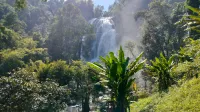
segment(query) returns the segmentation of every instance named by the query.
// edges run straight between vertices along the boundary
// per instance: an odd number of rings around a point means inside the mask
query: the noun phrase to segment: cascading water
[[[80,56],[81,60],[84,60],[83,51],[83,47],[85,40],[86,36],[83,36],[81,40],[81,51]]]
[[[90,19],[90,24],[94,25],[95,30],[96,34],[96,39],[94,43],[93,44],[92,51],[93,55],[93,59],[90,60],[93,62],[98,60],[99,56],[105,56],[108,52],[112,51],[116,51],[115,50],[117,46],[116,41],[116,31],[114,27],[114,23],[112,19],[112,17],[103,17],[98,19],[96,18],[95,18],[91,20]]]

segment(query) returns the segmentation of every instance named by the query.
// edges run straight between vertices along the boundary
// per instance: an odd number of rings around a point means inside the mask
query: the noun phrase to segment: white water
[[[86,36],[83,36],[81,42],[81,52],[80,56],[81,60],[85,60],[83,54],[83,45],[85,41]]]
[[[93,44],[92,50],[94,58],[90,60],[93,62],[98,60],[99,56],[105,56],[108,52],[115,51],[115,50],[117,46],[116,41],[116,31],[114,27],[114,23],[111,17],[104,17],[97,19],[98,18],[93,18],[95,19],[90,20],[90,24],[94,25],[95,30],[96,34],[96,39],[94,43]]]

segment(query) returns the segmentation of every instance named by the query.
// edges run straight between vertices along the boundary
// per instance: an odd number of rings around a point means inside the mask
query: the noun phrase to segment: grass
[[[137,102],[133,103],[131,106],[131,112],[200,112],[200,105],[199,107],[200,101],[200,80],[199,78],[197,79],[193,79],[189,81],[187,81],[179,87],[176,86],[171,88],[170,89],[168,93],[159,94],[157,93],[149,97],[142,99],[141,99]]]

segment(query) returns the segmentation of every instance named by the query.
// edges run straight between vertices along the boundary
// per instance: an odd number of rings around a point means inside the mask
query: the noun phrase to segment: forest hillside
[[[169,112],[173,111],[178,112],[196,112],[200,111],[198,106],[200,98],[199,92],[200,54],[200,0],[114,0],[113,4],[106,10],[94,0],[0,0],[0,112],[155,112]],[[108,4],[104,0],[103,4]]]

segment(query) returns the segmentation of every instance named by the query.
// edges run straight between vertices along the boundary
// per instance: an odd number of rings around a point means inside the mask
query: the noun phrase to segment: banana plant
[[[143,53],[140,54],[133,62],[129,63],[130,59],[128,58],[129,57],[125,58],[123,50],[121,46],[118,52],[118,57],[115,56],[113,52],[111,52],[105,57],[100,57],[100,62],[101,60],[102,64],[96,63],[92,63],[88,62],[88,64],[91,68],[92,70],[96,71],[101,79],[100,83],[104,84],[110,92],[110,98],[113,103],[114,112],[127,112],[127,110],[128,108],[130,112],[130,106],[131,93],[130,95],[131,89],[135,80],[136,79],[132,77],[135,75],[136,71],[137,72],[143,68],[145,61],[145,60],[141,62],[140,60],[142,57]]]
[[[158,83],[158,87],[159,91],[164,91],[168,90],[168,89],[171,85],[173,83],[173,79],[171,74],[171,70],[173,66],[174,62],[173,63],[174,56],[172,56],[168,59],[166,59],[162,53],[160,53],[160,57],[158,59],[157,56],[153,62],[153,60],[149,61],[151,62],[151,65],[147,65],[146,67],[148,72],[152,74],[152,75],[158,79],[157,81]]]
[[[195,15],[189,15],[187,14],[183,15],[182,19],[175,24],[177,24],[184,23],[184,27],[188,27],[184,30],[188,31],[192,31],[191,30],[195,31],[199,33],[200,31],[200,9],[191,7],[192,6],[188,6],[186,3],[185,6],[185,7],[195,13],[197,14]]]

